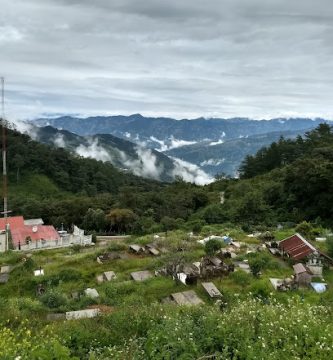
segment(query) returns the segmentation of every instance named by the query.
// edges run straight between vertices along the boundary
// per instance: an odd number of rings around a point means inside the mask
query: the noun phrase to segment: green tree
[[[222,248],[223,244],[220,240],[216,239],[209,239],[205,244],[205,251],[207,255],[211,256],[215,254],[216,252]]]
[[[296,232],[298,232],[302,235],[306,237],[311,237],[311,236],[313,229],[312,225],[309,223],[305,221],[303,221],[295,227]]]
[[[130,209],[127,209],[118,208],[111,210],[107,216],[106,216],[108,223],[109,221],[111,231],[123,233],[129,231],[133,227],[135,220],[136,222],[137,217],[134,212]]]
[[[165,230],[166,234],[168,231],[173,230],[177,228],[177,223],[175,219],[168,216],[166,216],[162,218],[160,223],[161,223],[164,232]]]

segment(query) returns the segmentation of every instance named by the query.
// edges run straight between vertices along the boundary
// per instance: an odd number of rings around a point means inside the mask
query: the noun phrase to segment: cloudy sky
[[[153,116],[164,115],[177,118],[242,116],[256,118],[268,118],[280,116],[320,116],[333,119],[333,0],[88,0],[1,0],[0,23],[0,75],[6,78],[6,115],[13,118],[30,118],[44,114],[70,113],[79,115],[140,113]]]

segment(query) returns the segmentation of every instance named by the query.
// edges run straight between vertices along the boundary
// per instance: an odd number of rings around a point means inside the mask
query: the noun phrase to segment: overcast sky
[[[268,118],[280,116],[301,116],[333,118],[333,0],[35,0],[1,0],[0,23],[0,75],[6,78],[6,116],[14,118],[29,118],[48,113],[91,115],[140,113],[155,116],[163,115],[177,118],[242,116],[256,118]]]

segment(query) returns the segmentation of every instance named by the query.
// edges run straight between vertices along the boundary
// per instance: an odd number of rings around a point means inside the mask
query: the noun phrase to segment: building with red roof
[[[2,231],[6,230],[6,225],[8,225],[10,229],[14,229],[19,228],[24,226],[24,220],[23,216],[16,216],[14,217],[0,218],[0,231]]]
[[[25,226],[12,229],[10,230],[13,247],[19,249],[23,247],[21,246],[28,245],[28,241],[30,244],[34,244],[36,248],[40,246],[44,246],[46,245],[50,246],[50,242],[57,244],[60,239],[60,236],[53,226],[47,225],[41,225],[35,226],[23,225]]]
[[[28,221],[27,223],[22,216],[16,216],[14,217],[0,218],[0,232],[4,232],[7,228],[12,245],[14,249],[19,250],[25,250],[41,248],[58,246],[61,238],[59,234],[53,226],[49,225],[34,225],[34,221],[32,220],[30,226]]]
[[[50,248],[72,246],[70,245],[78,244],[83,246],[92,244],[92,235],[85,235],[84,231],[75,226],[74,225],[72,233],[67,233],[67,231],[57,231],[53,226],[44,224],[42,219],[31,219],[27,220],[20,216],[13,216],[15,217],[0,218],[0,252],[6,251],[7,247],[6,228],[8,231],[9,242],[15,250],[29,250]]]
[[[296,261],[301,260],[306,258],[311,254],[318,251],[314,246],[298,233],[297,233],[279,242],[279,247],[282,251],[283,255],[286,255],[292,259]]]

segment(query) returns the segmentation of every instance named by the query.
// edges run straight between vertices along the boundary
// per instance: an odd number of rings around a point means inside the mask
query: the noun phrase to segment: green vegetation
[[[223,245],[221,241],[217,239],[209,239],[205,244],[205,251],[207,255],[214,255],[217,251],[221,249]]]
[[[331,231],[332,224],[333,134],[328,126],[322,125],[302,139],[282,140],[243,162],[241,179],[221,179],[210,185],[201,187],[186,183],[180,179],[169,185],[139,178],[119,171],[109,164],[72,156],[66,151],[41,145],[14,131],[9,131],[9,155],[16,160],[9,169],[11,210],[28,218],[40,217],[58,227],[75,224],[94,234],[132,234],[130,238],[109,244],[98,244],[88,248],[80,246],[62,249],[35,251],[30,254],[11,252],[0,254],[0,264],[13,266],[8,283],[0,285],[0,359],[188,359],[213,358],[241,360],[254,359],[327,359],[333,357],[333,317],[333,271],[325,268],[323,276],[329,288],[324,294],[317,294],[308,287],[283,293],[274,291],[268,278],[287,278],[293,274],[289,263],[271,255],[263,248],[255,250],[265,240],[280,240],[298,231],[312,241],[317,235],[327,237],[327,242],[316,244],[321,251],[333,254]],[[190,264],[216,252],[223,243],[210,240],[204,248],[197,240],[210,235],[227,235],[243,243],[235,259],[225,259],[226,264],[245,261],[250,265],[251,274],[240,270],[210,278],[223,295],[221,302],[210,299],[200,283],[186,286],[173,280],[171,276],[157,276],[138,283],[130,279],[131,272],[145,270],[154,271],[184,262]],[[87,309],[99,308],[103,315],[93,319],[48,321],[47,314]],[[170,294],[193,289],[205,304],[197,307],[178,306],[163,302]],[[129,244],[147,245],[154,242],[162,252],[157,256],[131,254],[127,250]],[[105,271],[114,271],[118,277],[108,282],[98,282],[96,278]],[[115,257],[104,263],[97,262],[96,257],[110,251]],[[99,297],[93,299],[83,293],[89,287],[98,290]],[[33,270],[44,268],[45,276],[33,277]],[[262,231],[262,237],[247,237],[248,232]],[[221,192],[225,192],[225,202],[220,204]]]
[[[45,359],[51,358],[104,359],[160,359],[213,357],[227,359],[298,359],[323,359],[332,357],[332,305],[333,273],[329,269],[323,274],[330,290],[323,294],[317,294],[306,288],[285,293],[275,292],[268,281],[269,277],[289,277],[293,271],[288,264],[266,252],[246,253],[246,246],[242,246],[236,259],[247,259],[252,269],[259,263],[261,276],[253,271],[253,275],[240,270],[210,279],[223,294],[222,303],[212,301],[199,284],[186,286],[164,276],[158,276],[139,283],[129,279],[132,271],[147,270],[154,271],[169,263],[183,258],[189,263],[199,260],[205,253],[204,246],[197,243],[197,237],[189,238],[185,232],[169,230],[167,239],[160,234],[157,245],[170,251],[158,257],[146,255],[132,255],[126,250],[129,243],[146,244],[152,242],[152,235],[124,240],[108,247],[84,248],[79,252],[67,249],[36,251],[24,262],[25,255],[11,252],[0,255],[0,264],[12,264],[9,283],[0,286],[0,295],[3,300],[0,305],[0,322],[2,329],[0,336],[1,351],[0,358]],[[173,293],[193,289],[206,304],[195,307],[180,307],[163,303],[163,299]],[[47,313],[56,313],[96,307],[102,309],[102,315],[94,319],[46,321]],[[111,250],[125,256],[101,264],[96,261],[97,256]],[[251,246],[260,244],[260,240],[248,238],[239,228],[234,228],[233,236]],[[97,283],[96,276],[108,270],[115,271],[117,278],[109,282]],[[89,287],[96,288],[100,296],[96,300],[83,295],[83,290]],[[44,277],[33,277],[33,269],[40,267],[45,271]],[[227,232],[228,228],[216,225],[215,229],[221,234]],[[36,290],[41,285],[45,290],[44,295],[37,295]],[[284,236],[284,230],[273,233],[276,238]],[[72,297],[73,292],[81,294],[79,298]],[[181,246],[184,250],[179,253],[174,251]]]
[[[300,228],[307,237],[314,238],[321,230],[321,226],[331,226],[333,217],[332,208],[333,168],[332,164],[333,142],[333,134],[329,125],[322,124],[318,128],[295,140],[286,140],[282,138],[271,146],[260,150],[257,155],[245,158],[241,168],[241,179],[221,179],[212,184],[202,187],[186,183],[180,179],[171,184],[165,184],[143,179],[117,170],[110,164],[71,155],[64,149],[54,148],[38,143],[15,131],[9,129],[8,144],[8,155],[12,160],[9,167],[9,205],[15,214],[21,214],[28,218],[42,217],[45,221],[59,227],[63,224],[66,228],[75,224],[93,233],[124,233],[141,234],[178,229],[198,232],[207,224],[211,225],[225,223],[241,224],[246,231],[261,230],[282,223],[285,227],[292,226],[305,220],[312,229]],[[225,204],[219,203],[222,190],[225,194]]]

